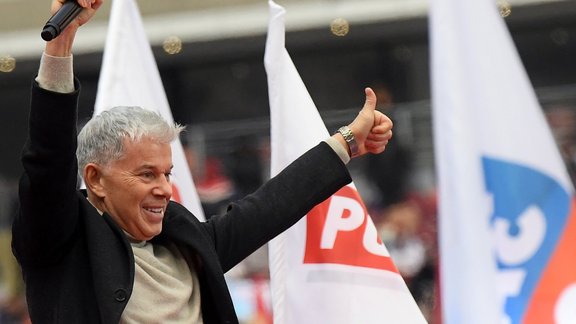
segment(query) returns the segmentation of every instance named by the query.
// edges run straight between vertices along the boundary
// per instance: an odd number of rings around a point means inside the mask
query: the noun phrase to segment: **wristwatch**
[[[349,147],[351,157],[355,157],[357,156],[359,152],[358,150],[358,146],[353,133],[349,127],[347,126],[342,126],[336,131],[339,133],[343,136],[344,139],[347,143]]]

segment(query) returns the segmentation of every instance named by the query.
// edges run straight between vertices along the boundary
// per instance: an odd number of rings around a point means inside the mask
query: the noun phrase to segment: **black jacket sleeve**
[[[24,172],[20,180],[19,193],[20,209],[13,224],[13,249],[19,261],[24,264],[39,265],[49,262],[57,262],[65,251],[66,244],[73,235],[78,222],[78,201],[76,197],[77,175],[76,147],[77,143],[77,105],[79,90],[69,94],[57,93],[41,89],[35,81],[32,86],[28,136],[21,157]],[[75,89],[80,88],[77,80]]]
[[[215,247],[224,271],[227,271],[261,246],[290,227],[303,217],[315,206],[328,198],[342,187],[352,181],[346,167],[334,151],[326,143],[322,142],[304,154],[288,166],[275,177],[268,181],[254,193],[230,205],[226,214],[221,216],[213,216],[206,224],[215,243]]]

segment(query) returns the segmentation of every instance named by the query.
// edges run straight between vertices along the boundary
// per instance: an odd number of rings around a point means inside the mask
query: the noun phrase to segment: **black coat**
[[[71,94],[60,94],[40,89],[34,82],[29,123],[29,138],[24,148],[22,159],[24,171],[20,184],[20,211],[13,225],[13,250],[23,270],[31,318],[34,323],[118,323],[132,291],[134,276],[134,258],[131,247],[124,233],[106,213],[102,217],[77,188],[76,134],[78,90]],[[346,167],[327,144],[320,143],[251,195],[229,206],[227,214],[213,217],[208,222],[200,222],[182,206],[174,202],[170,203],[165,214],[162,233],[152,240],[156,245],[166,241],[173,242],[197,256],[200,264],[198,271],[201,290],[202,313],[205,323],[239,323],[223,274],[262,245],[294,224],[314,206],[327,198],[351,180]]]

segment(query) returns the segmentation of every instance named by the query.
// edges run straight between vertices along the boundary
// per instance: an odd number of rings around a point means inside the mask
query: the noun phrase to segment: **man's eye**
[[[153,179],[154,177],[154,173],[152,172],[145,172],[141,174],[141,176],[147,179]]]
[[[165,176],[168,182],[169,180],[170,182],[172,174],[170,171],[169,173],[165,173]]]

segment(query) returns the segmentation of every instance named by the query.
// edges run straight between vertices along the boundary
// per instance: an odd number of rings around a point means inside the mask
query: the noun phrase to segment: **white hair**
[[[169,143],[176,139],[184,127],[176,123],[172,124],[165,121],[158,113],[138,107],[120,106],[105,111],[89,120],[80,132],[78,136],[77,154],[79,172],[81,177],[85,166],[89,163],[95,163],[101,165],[106,165],[111,162],[119,160],[124,155],[124,138],[136,143],[143,138],[149,138],[162,143]]]

